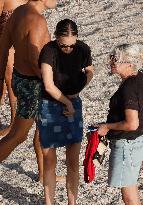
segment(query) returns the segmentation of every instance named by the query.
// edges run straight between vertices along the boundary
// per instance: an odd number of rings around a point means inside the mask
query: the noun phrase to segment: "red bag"
[[[90,183],[94,179],[95,175],[95,169],[93,161],[93,157],[97,149],[99,143],[99,139],[98,132],[97,130],[95,131],[90,132],[90,136],[88,140],[88,143],[86,149],[84,163],[83,161],[84,169],[84,180],[86,183]]]

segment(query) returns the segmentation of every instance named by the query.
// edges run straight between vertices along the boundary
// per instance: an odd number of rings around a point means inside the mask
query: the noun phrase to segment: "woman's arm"
[[[92,80],[94,71],[94,67],[92,65],[90,66],[89,66],[84,69],[87,77],[87,82],[85,86],[87,86],[91,80]]]
[[[55,86],[53,79],[53,71],[51,66],[45,63],[42,63],[41,66],[41,72],[45,88],[45,89],[53,98],[62,103],[65,105],[68,112],[67,115],[73,115],[75,111],[73,107],[72,102],[67,97],[63,95],[61,91]]]
[[[134,131],[138,128],[139,124],[138,111],[136,110],[129,109],[125,109],[125,120],[123,121],[118,122],[114,123],[110,123],[100,124],[98,130],[99,135],[104,136],[106,135],[109,130],[115,130],[130,131]]]

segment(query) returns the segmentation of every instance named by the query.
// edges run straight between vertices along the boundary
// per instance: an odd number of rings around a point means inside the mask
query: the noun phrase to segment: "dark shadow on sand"
[[[20,205],[32,205],[37,204],[37,205],[39,204],[40,205],[40,201],[42,197],[42,196],[35,194],[28,193],[25,189],[18,187],[14,187],[9,184],[4,182],[0,180],[0,196],[1,194],[3,198],[11,201],[15,201],[14,202],[19,204]]]
[[[11,170],[15,170],[19,173],[17,174],[23,174],[27,176],[33,180],[37,182],[38,182],[38,174],[33,173],[35,172],[30,171],[26,171],[22,168],[20,164],[22,162],[17,162],[19,163],[12,163],[10,164],[2,163],[3,166]]]

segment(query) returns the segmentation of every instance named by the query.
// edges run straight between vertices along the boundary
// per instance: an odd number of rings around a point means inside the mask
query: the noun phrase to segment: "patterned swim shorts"
[[[38,124],[40,135],[40,141],[42,148],[54,148],[61,147],[72,144],[76,143],[80,143],[82,141],[83,133],[83,128],[82,107],[82,102],[80,98],[81,97],[76,97],[72,99],[71,100],[75,110],[75,114],[74,115],[70,117],[66,117],[63,113],[64,107],[65,109],[64,104],[61,103],[57,101],[53,101],[42,99],[39,108],[38,120]]]
[[[41,80],[36,76],[29,76],[23,75],[19,73],[14,69],[13,71],[12,82],[12,87],[14,94],[17,98],[17,105],[16,116],[20,118],[27,119],[35,118],[37,116],[39,103],[41,91]]]

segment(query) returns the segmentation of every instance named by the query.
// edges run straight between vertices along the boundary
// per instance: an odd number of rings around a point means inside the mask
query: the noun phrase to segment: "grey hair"
[[[113,55],[115,55],[117,58],[117,62],[126,62],[132,64],[135,71],[142,70],[143,68],[143,43],[136,43],[132,44],[122,44],[115,47],[110,54]]]

